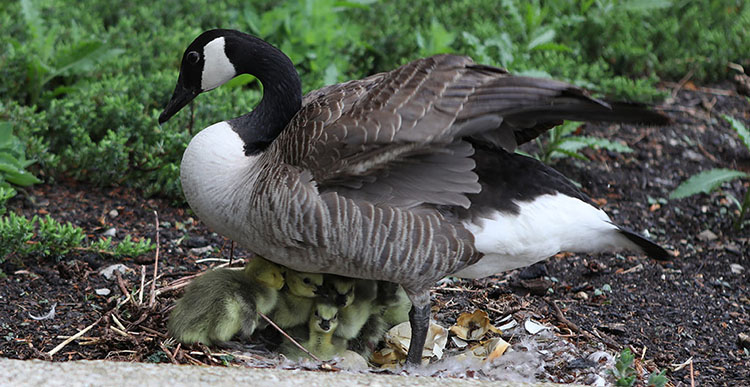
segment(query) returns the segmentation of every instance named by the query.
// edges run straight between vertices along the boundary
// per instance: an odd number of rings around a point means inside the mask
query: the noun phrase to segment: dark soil
[[[512,313],[519,321],[528,316],[559,328],[556,334],[581,348],[604,348],[612,354],[629,347],[645,370],[665,369],[672,384],[690,386],[692,377],[697,385],[750,385],[750,352],[739,345],[738,334],[750,334],[750,221],[738,232],[731,227],[739,212],[728,196],[740,198],[749,187],[748,182],[736,180],[717,191],[680,200],[664,200],[678,184],[699,171],[720,167],[750,172],[750,154],[719,114],[730,114],[750,126],[750,103],[725,85],[702,89],[687,83],[665,109],[675,120],[672,126],[655,128],[584,125],[582,133],[620,140],[636,150],[629,154],[587,149],[584,153],[590,160],[559,159],[554,166],[577,183],[620,224],[649,235],[675,254],[671,261],[661,262],[638,256],[609,254],[595,255],[561,254],[546,261],[546,276],[537,277],[528,271],[516,271],[480,281],[462,281],[435,289],[436,320],[446,327],[454,323],[459,312],[484,309],[494,321]],[[164,199],[145,199],[132,190],[121,188],[97,188],[65,180],[51,184],[35,186],[9,203],[10,210],[30,216],[50,214],[53,218],[82,227],[91,239],[114,227],[117,237],[157,238],[155,211],[159,220],[159,261],[156,288],[160,293],[149,306],[155,254],[117,260],[80,250],[57,260],[9,257],[0,267],[7,277],[0,279],[0,356],[23,359],[37,358],[58,360],[101,359],[222,365],[227,359],[200,348],[181,349],[167,339],[165,324],[168,312],[189,277],[221,262],[197,262],[206,256],[198,248],[213,245],[210,257],[229,257],[231,243],[207,230],[186,208],[176,208]],[[547,367],[544,378],[568,383],[574,365]],[[130,269],[118,279],[107,280],[98,270],[118,262]],[[66,338],[93,324],[93,328],[54,355],[46,354]],[[57,303],[54,319],[36,320],[31,317],[45,315]],[[238,248],[234,252],[237,267],[248,254]],[[122,288],[133,294],[134,301],[125,301]],[[734,273],[730,264],[740,264],[745,270]],[[96,289],[110,289],[110,295],[97,295]],[[271,364],[255,356],[255,365]]]

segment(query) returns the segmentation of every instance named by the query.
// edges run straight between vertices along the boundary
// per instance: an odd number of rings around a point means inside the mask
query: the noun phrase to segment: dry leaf
[[[371,361],[376,364],[381,366],[386,365],[395,365],[406,359],[406,355],[401,353],[397,351],[392,348],[387,347],[373,353],[371,357]]]
[[[487,313],[481,310],[476,310],[472,313],[463,313],[459,316],[455,325],[450,328],[450,332],[451,332],[463,340],[479,340],[489,331],[501,333],[499,329],[495,328],[491,323]]]

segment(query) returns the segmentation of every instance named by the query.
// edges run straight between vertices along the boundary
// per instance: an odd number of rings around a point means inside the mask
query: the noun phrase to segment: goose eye
[[[187,55],[187,61],[192,64],[197,64],[200,59],[200,56],[198,52],[194,51],[190,51]]]

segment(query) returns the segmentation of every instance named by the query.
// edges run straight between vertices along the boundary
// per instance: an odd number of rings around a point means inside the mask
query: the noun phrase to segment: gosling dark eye
[[[196,64],[199,62],[200,58],[199,52],[193,51],[188,52],[186,59],[187,58],[188,63],[192,64]]]
[[[307,285],[311,284],[311,282],[310,278],[307,278],[307,277],[303,279],[303,283]]]

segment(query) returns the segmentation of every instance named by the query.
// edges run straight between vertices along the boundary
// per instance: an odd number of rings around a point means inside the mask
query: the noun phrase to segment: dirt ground
[[[495,323],[510,314],[519,322],[530,317],[555,328],[554,335],[580,351],[575,359],[546,364],[533,375],[537,380],[593,382],[576,376],[592,352],[601,349],[615,354],[628,347],[637,355],[639,370],[668,369],[667,375],[673,385],[721,385],[750,385],[750,352],[738,342],[740,333],[750,334],[750,223],[738,232],[731,227],[739,212],[727,197],[728,192],[740,199],[750,185],[737,179],[721,191],[667,202],[668,193],[689,176],[715,166],[750,171],[750,154],[719,114],[730,114],[750,126],[750,101],[735,93],[731,84],[700,88],[688,83],[665,86],[678,92],[663,108],[675,120],[672,126],[654,128],[584,125],[582,133],[620,140],[636,150],[632,153],[585,150],[588,161],[561,158],[553,166],[575,181],[620,224],[648,235],[674,253],[672,261],[660,262],[639,256],[606,254],[598,255],[558,254],[533,270],[515,271],[487,279],[440,284],[432,293],[436,320],[446,327],[454,323],[459,312],[484,309]],[[273,354],[263,351],[264,342],[255,342],[245,359],[213,353],[207,348],[181,348],[168,340],[165,325],[168,312],[190,277],[223,262],[212,258],[229,258],[231,243],[207,230],[186,208],[173,207],[168,200],[144,198],[127,188],[98,188],[64,180],[34,187],[9,202],[10,210],[28,215],[45,214],[81,227],[94,239],[114,227],[118,241],[124,237],[159,239],[158,273],[153,304],[150,299],[155,253],[118,260],[88,252],[74,252],[58,260],[8,258],[0,267],[7,277],[0,279],[0,356],[21,359],[42,358],[60,361],[82,359],[233,365],[244,359],[254,366],[276,366]],[[99,270],[119,262],[128,270],[108,281]],[[89,326],[93,327],[52,356],[46,354],[66,338]],[[235,266],[241,266],[247,252],[235,248]],[[31,317],[45,315],[56,304],[54,319],[38,320]],[[505,338],[515,347],[520,339],[512,335]],[[483,377],[468,370],[460,377]],[[131,301],[123,297],[123,291],[132,295]]]

